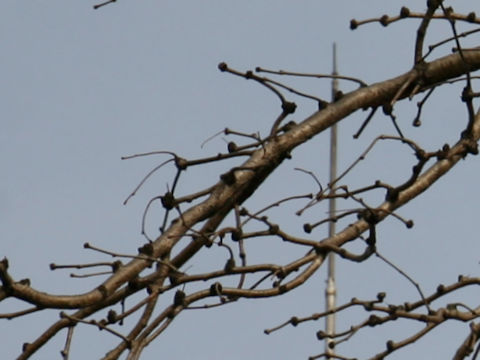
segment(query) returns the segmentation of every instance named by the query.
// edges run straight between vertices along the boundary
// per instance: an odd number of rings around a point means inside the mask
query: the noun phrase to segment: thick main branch
[[[153,256],[159,258],[169,254],[174,245],[196,224],[207,219],[211,219],[210,232],[214,230],[234,207],[242,203],[251,196],[262,183],[283,161],[297,147],[357,110],[386,104],[396,95],[399,99],[408,96],[408,90],[398,96],[397,92],[408,79],[415,75],[421,83],[420,91],[447,80],[461,76],[465,73],[465,65],[458,54],[453,54],[426,64],[420,74],[418,69],[414,69],[400,76],[351,92],[322,110],[313,114],[302,122],[285,133],[273,138],[257,151],[235,171],[231,171],[229,183],[221,180],[216,184],[209,198],[185,211],[180,218],[176,219],[165,232],[153,242]],[[27,285],[15,282],[8,284],[11,295],[42,307],[59,308],[78,308],[85,307],[106,299],[118,289],[126,284],[152,264],[149,260],[135,259],[121,268],[97,288],[86,294],[67,296],[55,296],[36,291]],[[461,156],[438,162],[416,181],[414,185],[402,192],[394,203],[389,202],[383,205],[386,210],[392,210],[402,205],[423,191],[434,181],[454,165]],[[353,239],[368,228],[366,221],[359,221],[330,240],[337,246]],[[463,53],[470,72],[480,68],[480,51],[471,51]],[[197,251],[200,245],[195,245],[174,265],[181,266]],[[475,140],[478,140],[478,129],[474,129]]]

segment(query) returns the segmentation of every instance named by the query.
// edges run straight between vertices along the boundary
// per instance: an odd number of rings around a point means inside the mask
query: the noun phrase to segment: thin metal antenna
[[[336,294],[335,271],[335,258],[334,253],[329,253],[327,261],[328,261],[328,272],[327,285],[325,293],[326,299],[326,311],[332,311],[336,306]],[[330,138],[330,183],[331,185],[337,176],[337,124],[335,124],[331,127]],[[335,314],[329,314],[326,318],[326,335],[332,335],[335,333]],[[334,355],[334,350],[333,346],[334,344],[333,339],[327,338],[325,353],[328,355]],[[337,66],[336,43],[333,43],[333,70],[332,75],[337,75]],[[332,217],[336,212],[336,198],[329,198],[329,213]],[[334,77],[332,80],[332,101],[334,101],[338,90],[338,80]],[[329,237],[332,237],[336,231],[335,222],[331,221],[329,224]],[[330,193],[334,193],[334,189],[330,189]]]

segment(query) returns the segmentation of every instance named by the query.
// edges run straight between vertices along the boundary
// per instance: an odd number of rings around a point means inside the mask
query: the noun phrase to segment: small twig
[[[431,309],[428,302],[425,297],[422,290],[421,289],[420,285],[401,269],[386,258],[382,255],[376,249],[375,254],[375,255],[383,261],[394,269],[403,276],[410,282],[414,285],[420,295],[421,298],[428,311],[431,312]]]
[[[430,88],[427,93],[421,101],[417,102],[417,108],[418,108],[416,117],[415,118],[413,121],[412,125],[416,127],[422,126],[421,125],[421,114],[423,107],[427,100],[434,91],[437,88],[435,87]]]
[[[252,71],[248,71],[244,73],[238,71],[228,67],[228,66],[224,61],[218,65],[219,70],[223,72],[227,72],[234,75],[242,77],[248,80],[249,79],[255,80],[255,81],[264,86],[273,92],[280,100],[282,104],[288,103],[282,94],[274,87],[268,83],[268,79],[262,78],[255,75]]]
[[[287,71],[281,70],[275,71],[257,67],[256,70],[257,72],[261,72],[273,74],[278,75],[283,75],[301,77],[323,78],[334,79],[345,80],[354,82],[358,83],[361,87],[365,87],[369,85],[357,78],[347,76],[331,74],[324,74],[304,73]]]
[[[70,351],[71,343],[75,326],[69,326],[68,328],[66,340],[64,348],[61,352],[61,354],[64,360],[68,360]]]
[[[135,188],[128,196],[124,201],[122,205],[126,205],[130,199],[131,198],[136,195],[137,191],[141,188],[148,178],[152,175],[158,170],[162,167],[170,162],[171,162],[175,159],[168,159],[152,169],[140,182]]]
[[[359,138],[359,137],[370,121],[373,117],[378,108],[379,107],[376,107],[372,108],[370,113],[364,121],[357,132],[353,135],[354,140],[355,139]]]
[[[95,10],[112,3],[114,3],[118,0],[108,0],[104,2],[93,6],[93,10],[94,8]]]
[[[0,314],[0,319],[9,319],[9,320],[14,318],[23,316],[29,314],[39,311],[43,310],[43,308],[36,306],[35,307],[11,313],[8,313]]]
[[[479,28],[464,32],[443,40],[437,43],[428,46],[428,51],[424,56],[425,59],[431,52],[438,47],[443,45],[453,40],[456,40],[456,38],[463,38],[467,37],[472,34],[476,33],[480,31],[480,28]]]
[[[120,338],[128,344],[130,342],[125,336],[118,332],[108,327],[101,322],[94,320],[87,321],[73,316],[69,315],[62,311],[60,315],[62,318],[66,318],[76,323],[81,323],[98,327],[98,328],[106,331]]]
[[[311,176],[315,181],[319,187],[319,192],[320,194],[323,193],[323,188],[318,178],[313,172],[305,170],[301,168],[294,168],[294,170],[300,171],[305,173]]]

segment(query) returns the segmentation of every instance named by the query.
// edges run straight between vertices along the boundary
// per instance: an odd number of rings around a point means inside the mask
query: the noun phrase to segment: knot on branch
[[[185,300],[186,296],[186,294],[181,290],[177,290],[174,296],[174,305],[177,306],[185,306],[186,302]]]
[[[318,340],[323,340],[328,337],[327,333],[321,330],[319,330],[318,332],[317,330],[316,336]]]
[[[222,293],[223,288],[221,284],[219,282],[215,282],[215,283],[211,285],[209,291],[211,296],[220,296]]]
[[[228,273],[232,273],[234,268],[235,268],[235,260],[233,258],[229,258],[226,263],[224,267],[224,270]]]
[[[285,133],[291,130],[298,125],[297,124],[295,121],[291,120],[282,127],[281,130],[282,131]]]
[[[299,321],[298,317],[294,316],[290,319],[290,324],[295,327],[299,324],[300,321]]]
[[[476,21],[476,13],[474,12],[470,12],[467,16],[467,21],[473,23]]]
[[[153,254],[153,247],[152,243],[147,243],[137,249],[139,254],[143,254],[148,256],[152,256]]]
[[[192,240],[196,242],[200,242],[208,248],[210,248],[213,244],[213,239],[203,233],[200,233],[200,234],[192,236]]]
[[[277,235],[278,234],[280,229],[278,225],[276,224],[271,224],[268,230],[269,234],[273,235]]]
[[[478,143],[470,137],[466,137],[463,141],[466,153],[465,155],[467,154],[478,155],[479,151],[478,147]]]
[[[311,224],[307,223],[306,222],[303,226],[303,229],[305,233],[311,233],[313,228]]]
[[[377,224],[379,220],[379,218],[375,211],[372,210],[374,209],[366,209],[359,214],[359,218],[365,220],[368,224],[373,225]]]
[[[230,154],[233,153],[234,153],[238,150],[238,146],[235,142],[231,141],[227,144],[227,149]]]
[[[383,15],[380,19],[379,21],[382,26],[386,27],[389,23],[389,16],[387,15]]]
[[[374,326],[378,325],[382,324],[382,321],[380,317],[376,315],[372,314],[368,319],[368,326],[372,327],[376,327]]]
[[[118,316],[116,312],[112,309],[108,311],[107,318],[108,323],[113,324],[117,322],[118,320]]]
[[[5,256],[0,262],[0,277],[3,287],[3,288],[7,293],[11,293],[11,292],[13,288],[13,280],[7,272],[9,265],[8,259]]]
[[[283,267],[279,268],[275,273],[275,276],[280,280],[284,279],[287,275],[287,274],[284,268]]]
[[[170,210],[174,208],[176,204],[174,196],[172,192],[168,191],[164,195],[160,197],[161,199],[162,206],[167,210]]]
[[[410,15],[410,11],[408,7],[403,6],[400,11],[400,16],[401,18],[405,18],[409,16]]]
[[[392,115],[393,110],[393,106],[392,103],[385,103],[384,105],[383,103],[382,109],[384,114],[387,115]]]
[[[222,72],[224,72],[228,70],[228,65],[224,62],[220,62],[218,65],[218,69]]]
[[[397,311],[400,310],[400,306],[394,305],[392,304],[388,306],[388,312],[393,320],[394,320],[398,317],[397,315]]]
[[[133,291],[141,290],[142,286],[138,277],[135,277],[135,278],[128,282],[128,288]]]
[[[7,258],[5,256],[0,262],[0,271],[2,272],[6,272],[9,266],[9,263]]]
[[[282,107],[283,113],[287,115],[287,114],[291,114],[295,112],[297,105],[293,102],[286,101],[282,102]]]
[[[122,261],[118,260],[114,261],[111,265],[113,274],[114,273],[116,273],[123,265]]]
[[[234,169],[232,169],[226,173],[220,175],[220,179],[227,185],[230,186],[235,184],[236,180],[234,172]]]
[[[439,160],[443,160],[448,158],[450,151],[450,147],[448,144],[444,144],[444,145],[441,150],[437,151],[436,156],[438,161]]]
[[[335,93],[333,98],[334,102],[335,102],[341,99],[342,97],[343,99],[344,93],[342,91],[338,90]]]
[[[31,284],[31,280],[28,278],[24,278],[26,279],[20,279],[22,280],[18,281],[19,284],[25,286],[29,287]]]
[[[386,344],[387,351],[390,352],[394,351],[395,349],[395,345],[393,341],[392,340],[388,340]]]
[[[175,164],[177,168],[179,171],[184,170],[187,168],[188,164],[188,160],[185,159],[177,156],[175,156]]]
[[[101,293],[102,297],[103,298],[107,298],[108,296],[108,291],[106,287],[103,284],[99,286],[98,285],[97,290]]]
[[[231,233],[231,239],[234,241],[238,241],[242,239],[243,235],[243,231],[241,229],[235,228]]]
[[[445,291],[445,286],[443,284],[439,284],[437,287],[436,292],[437,290],[437,294],[443,294]]]
[[[374,309],[375,302],[373,301],[368,301],[363,304],[363,306],[365,310],[370,312],[371,311]]]

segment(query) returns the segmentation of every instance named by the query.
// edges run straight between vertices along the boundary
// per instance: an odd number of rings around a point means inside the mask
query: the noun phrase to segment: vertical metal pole
[[[335,257],[333,253],[329,253],[328,258],[328,274],[326,292],[326,310],[329,311],[336,307],[336,294],[335,271]],[[337,175],[337,125],[335,124],[331,127],[330,140],[330,185],[336,179]],[[327,335],[335,334],[335,314],[329,314],[326,318],[326,331]],[[329,215],[332,216],[336,213],[336,198],[329,198]],[[334,354],[333,343],[332,339],[327,339],[325,350],[326,354],[332,355]],[[333,70],[332,75],[337,75],[336,42],[333,45]],[[335,100],[335,96],[338,90],[338,80],[335,78],[332,79],[332,101]],[[336,232],[335,223],[330,221],[329,226],[329,237],[333,236]],[[329,193],[335,193],[332,188]]]

